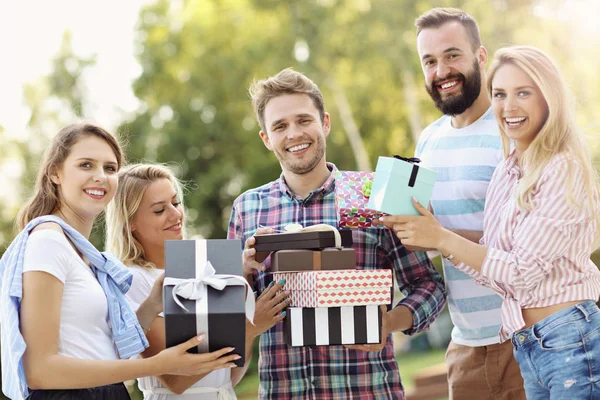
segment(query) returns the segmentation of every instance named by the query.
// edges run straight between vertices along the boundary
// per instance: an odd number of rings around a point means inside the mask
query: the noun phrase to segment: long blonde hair
[[[594,169],[585,139],[575,122],[573,100],[554,62],[539,49],[528,46],[515,46],[500,49],[496,52],[488,73],[488,89],[491,96],[494,77],[500,66],[511,64],[522,70],[532,79],[539,89],[547,105],[547,117],[540,130],[526,150],[518,158],[520,169],[525,172],[520,181],[516,195],[518,207],[522,210],[532,210],[532,197],[544,169],[556,154],[566,154],[567,167],[569,172],[568,189],[573,188],[574,168],[581,169],[588,201],[589,211],[595,215],[597,223],[600,223],[597,201],[600,190],[597,171]],[[510,155],[510,140],[504,129],[503,124],[499,124],[503,149],[505,158]],[[575,206],[584,207],[584,204],[576,204],[570,194],[572,190],[566,190],[569,195],[566,200]]]
[[[113,151],[117,160],[117,167],[120,168],[124,162],[124,157],[120,146],[116,138],[109,132],[97,125],[87,122],[81,122],[66,126],[53,138],[49,148],[45,151],[36,179],[35,187],[32,196],[21,209],[18,214],[15,223],[17,229],[22,230],[29,222],[37,217],[51,214],[60,208],[60,200],[58,186],[50,179],[62,165],[70,153],[73,146],[83,137],[95,136],[105,141]]]
[[[151,184],[161,179],[168,179],[173,185],[181,202],[183,195],[182,185],[175,175],[168,167],[158,164],[133,164],[123,168],[119,173],[119,184],[115,197],[106,209],[106,249],[113,253],[126,265],[135,265],[145,268],[154,268],[154,264],[145,258],[144,248],[132,233],[130,225],[133,218],[138,210],[147,189]],[[182,229],[185,229],[185,214],[182,223]]]

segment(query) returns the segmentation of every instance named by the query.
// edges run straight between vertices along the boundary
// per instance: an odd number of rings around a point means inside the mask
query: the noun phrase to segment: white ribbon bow
[[[207,261],[201,277],[182,279],[165,277],[164,282],[164,286],[174,286],[172,293],[173,299],[178,306],[189,312],[189,311],[179,300],[178,296],[191,300],[201,300],[206,298],[207,294],[207,287],[210,286],[215,289],[221,291],[227,286],[246,286],[246,290],[245,311],[246,317],[252,324],[255,311],[255,299],[252,293],[252,289],[244,278],[236,275],[222,274],[217,274],[210,261]]]
[[[300,224],[296,223],[292,223],[284,226],[284,231],[290,233],[304,232],[323,231],[332,231],[334,234],[334,242],[336,248],[341,249],[342,245],[341,236],[338,230],[334,227],[330,225],[324,224],[318,224],[306,227],[304,227]]]

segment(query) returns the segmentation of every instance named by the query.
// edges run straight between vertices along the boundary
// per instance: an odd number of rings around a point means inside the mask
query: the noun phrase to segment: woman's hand
[[[165,274],[164,271],[155,281],[153,285],[150,293],[145,301],[150,303],[149,304],[155,311],[157,315],[163,311],[163,304],[162,299],[163,285]]]
[[[385,216],[380,218],[379,222],[392,229],[401,241],[403,245],[414,247],[439,249],[441,246],[445,230],[429,210],[424,207],[413,197],[413,203],[418,212],[422,215],[418,216]]]
[[[186,351],[196,346],[205,339],[205,335],[202,334],[179,345],[164,350],[155,356],[150,358],[160,367],[160,372],[156,375],[161,375],[165,374],[191,376],[191,375],[206,374],[218,369],[225,368],[232,368],[236,366],[233,361],[242,358],[236,354],[229,354],[235,349],[231,347],[224,348],[210,353],[198,354],[191,354]]]
[[[141,326],[145,334],[147,334],[154,319],[163,311],[162,294],[162,288],[164,280],[164,271],[155,281],[148,296],[140,305],[136,311],[136,315]]]
[[[254,325],[247,324],[248,330],[248,334],[253,338],[258,336],[274,326],[276,324],[284,319],[286,314],[285,309],[291,300],[288,292],[277,293],[282,289],[285,282],[283,280],[277,283],[271,283],[256,300],[256,306],[254,320]]]
[[[257,253],[254,247],[255,243],[255,236],[276,233],[272,228],[259,228],[252,237],[248,238],[245,243],[242,257],[243,263],[243,270],[244,276],[252,275],[254,271],[264,271],[267,267],[261,262],[266,259],[269,253],[261,252],[262,253]]]

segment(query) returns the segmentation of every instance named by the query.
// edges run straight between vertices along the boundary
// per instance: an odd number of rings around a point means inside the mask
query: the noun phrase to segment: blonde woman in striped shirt
[[[497,168],[488,189],[484,214],[484,233],[479,245],[442,228],[429,211],[415,201],[415,206],[422,215],[417,217],[401,216],[383,217],[382,222],[393,229],[404,244],[437,249],[460,269],[473,277],[481,284],[492,288],[503,296],[501,338],[511,337],[516,358],[521,370],[528,399],[600,399],[600,311],[596,304],[600,294],[600,272],[589,257],[598,244],[597,228],[600,216],[599,184],[584,139],[576,127],[566,87],[554,63],[537,48],[521,46],[504,48],[498,51],[488,73],[488,87],[501,134],[505,159]]]

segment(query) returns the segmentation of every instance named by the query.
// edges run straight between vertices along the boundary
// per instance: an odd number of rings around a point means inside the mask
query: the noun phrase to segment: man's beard
[[[319,163],[324,156],[325,152],[325,141],[323,136],[319,135],[316,141],[312,142],[310,147],[316,146],[316,149],[311,149],[314,151],[314,155],[310,159],[304,160],[299,160],[291,161],[292,157],[285,149],[282,151],[276,151],[276,156],[284,167],[291,172],[297,175],[302,175],[311,172]],[[285,146],[289,148],[289,144]]]
[[[467,76],[460,73],[449,75],[446,77],[433,82],[430,87],[426,85],[427,91],[434,101],[435,105],[443,114],[453,116],[461,114],[471,107],[480,94],[481,88],[481,74],[478,63],[476,59],[473,65],[473,71]],[[436,85],[442,82],[453,78],[462,80],[462,90],[460,94],[450,96],[443,100]]]

